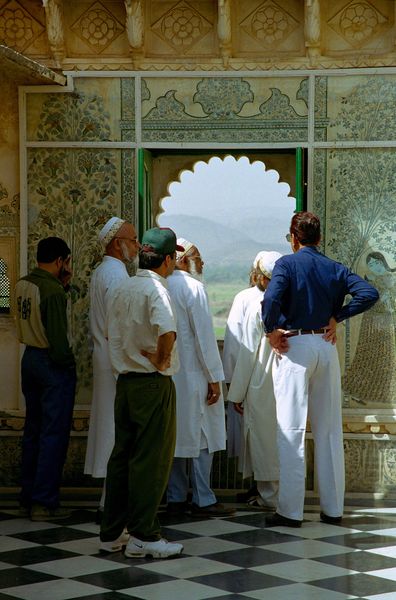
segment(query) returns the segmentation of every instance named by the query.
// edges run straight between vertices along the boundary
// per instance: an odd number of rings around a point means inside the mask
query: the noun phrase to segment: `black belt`
[[[123,373],[118,376],[120,378],[128,378],[147,377],[153,377],[162,376],[160,375],[162,374],[157,371],[153,372],[131,372]]]
[[[327,332],[328,330],[324,328],[320,328],[316,329],[303,329],[291,330],[286,332],[286,337],[293,337],[298,335],[319,334],[323,334]]]

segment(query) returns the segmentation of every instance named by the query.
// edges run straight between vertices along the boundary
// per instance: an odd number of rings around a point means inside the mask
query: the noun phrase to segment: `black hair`
[[[146,246],[141,249],[139,253],[139,268],[144,269],[155,269],[160,267],[168,254],[157,253],[154,249],[150,248],[150,249]],[[169,254],[173,259],[176,252]]]
[[[51,263],[60,257],[65,260],[71,253],[71,251],[66,242],[62,239],[58,237],[49,237],[43,239],[39,241],[37,248],[37,263]]]
[[[300,244],[305,245],[316,245],[320,239],[320,221],[318,217],[312,213],[303,211],[300,211],[295,214],[291,220],[290,233],[294,235]]]

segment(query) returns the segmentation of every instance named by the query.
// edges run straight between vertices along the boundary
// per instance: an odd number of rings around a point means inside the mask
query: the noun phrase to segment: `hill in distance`
[[[159,225],[163,227],[170,227],[175,231],[178,237],[183,237],[196,245],[208,267],[215,266],[236,264],[240,266],[245,265],[248,272],[256,254],[263,249],[285,253],[285,245],[280,239],[278,244],[268,238],[266,243],[261,244],[245,233],[205,218],[186,215],[170,215],[162,214],[159,219]]]

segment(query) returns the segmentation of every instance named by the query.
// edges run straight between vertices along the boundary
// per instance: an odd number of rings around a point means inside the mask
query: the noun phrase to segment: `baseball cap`
[[[161,254],[172,254],[176,251],[184,251],[183,247],[177,244],[177,240],[176,235],[172,229],[168,228],[161,228],[157,227],[149,229],[143,234],[142,242],[142,250],[149,249],[144,247],[150,247],[158,253]]]

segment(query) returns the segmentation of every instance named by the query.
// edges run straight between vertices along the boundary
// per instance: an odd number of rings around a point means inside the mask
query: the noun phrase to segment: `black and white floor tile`
[[[344,600],[358,598],[368,600],[396,600],[396,509],[348,508],[341,526],[319,523],[319,509],[308,505],[302,529],[280,527],[265,529],[265,512],[247,509],[238,504],[235,517],[209,520],[161,515],[164,538],[184,543],[184,551],[181,556],[165,560],[143,559],[126,559],[122,553],[100,554],[98,550],[98,525],[93,523],[95,512],[91,510],[75,510],[68,520],[56,523],[35,523],[20,517],[11,510],[0,511],[0,600],[72,600],[80,598],[87,600],[247,600]]]

